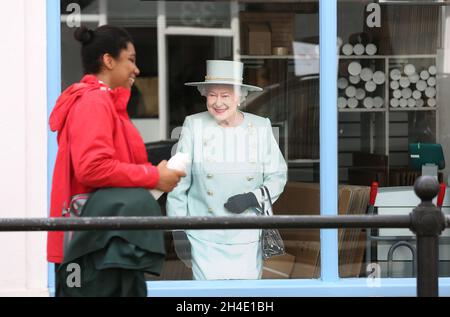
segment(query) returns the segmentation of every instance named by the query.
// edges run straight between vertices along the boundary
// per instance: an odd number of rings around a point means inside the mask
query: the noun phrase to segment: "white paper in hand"
[[[185,153],[177,153],[168,161],[167,166],[169,169],[176,170],[184,172],[186,172],[187,166],[190,161],[190,159],[189,154]],[[164,192],[161,191],[156,189],[151,189],[150,192],[156,200],[160,198]]]

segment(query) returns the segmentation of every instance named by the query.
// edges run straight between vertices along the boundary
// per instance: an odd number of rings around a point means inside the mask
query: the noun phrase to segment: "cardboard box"
[[[291,278],[317,278],[320,276],[315,273],[317,267],[321,268],[319,264],[320,256],[320,234],[319,230],[302,230],[302,233],[298,230],[295,236],[287,236],[285,242],[286,251],[294,255],[296,259],[291,274]]]
[[[286,253],[285,255],[273,257],[269,259],[264,261],[263,266],[263,270],[262,279],[289,279],[291,276],[295,261],[295,256]]]
[[[263,88],[268,86],[270,82],[269,73],[268,69],[266,67],[262,66],[257,66],[255,67],[246,67],[245,72],[246,72],[246,76],[245,76],[247,84],[255,85]]]
[[[248,53],[251,55],[271,55],[271,33],[269,24],[265,23],[252,23],[247,25],[248,31]]]
[[[239,17],[241,24],[241,30],[246,30],[248,24],[258,24],[262,23],[269,26],[271,35],[270,48],[269,52],[264,54],[272,55],[272,48],[277,47],[283,47],[287,49],[286,55],[292,54],[292,44],[294,40],[294,21],[295,13],[291,12],[240,12]],[[241,47],[247,49],[248,49],[248,32],[243,32],[241,39],[242,40]],[[251,54],[253,53],[244,50],[243,54]]]
[[[295,256],[295,263],[291,275],[292,278],[318,278],[320,275],[320,229],[284,229],[280,231],[286,248],[286,252]],[[311,183],[299,183],[289,182],[286,186],[284,192],[279,199],[274,205],[274,214],[279,215],[320,215],[320,185]],[[364,259],[365,236],[360,229],[339,229],[339,249],[340,277],[346,277],[359,276]],[[369,197],[370,187],[359,186],[339,185],[339,204],[338,211],[340,215],[363,214],[366,212]]]

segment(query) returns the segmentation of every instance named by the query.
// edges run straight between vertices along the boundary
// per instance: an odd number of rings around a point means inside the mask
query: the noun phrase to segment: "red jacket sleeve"
[[[113,138],[114,132],[114,121],[113,104],[106,92],[100,91],[95,91],[85,94],[75,108],[69,126],[70,130],[69,143],[70,141],[71,154],[75,175],[80,183],[86,186],[95,188],[108,187],[136,187],[153,188],[157,185],[159,178],[159,174],[157,168],[149,163],[145,164],[136,164],[121,162],[114,158],[115,151]]]

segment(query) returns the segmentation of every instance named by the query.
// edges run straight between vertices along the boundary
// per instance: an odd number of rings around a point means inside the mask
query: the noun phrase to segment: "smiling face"
[[[110,82],[110,87],[113,89],[119,87],[124,87],[130,90],[136,78],[140,72],[136,64],[136,54],[134,46],[132,43],[128,43],[127,48],[122,50],[118,58],[113,59],[109,74]]]
[[[209,113],[214,117],[217,122],[227,122],[231,123],[235,121],[238,116],[237,108],[239,104],[240,98],[240,90],[231,85],[207,85],[206,90],[207,108]]]

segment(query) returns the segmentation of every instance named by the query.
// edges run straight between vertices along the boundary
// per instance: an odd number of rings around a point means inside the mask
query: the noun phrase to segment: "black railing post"
[[[439,184],[435,178],[430,176],[422,176],[415,182],[414,189],[417,196],[421,199],[421,203],[411,212],[411,229],[417,236],[417,296],[422,297],[435,297],[439,295],[438,289],[439,255],[438,242],[439,244],[439,236],[445,228],[445,217],[441,210],[432,203],[433,198],[436,197],[439,191]]]

